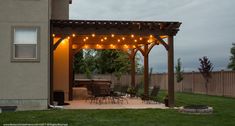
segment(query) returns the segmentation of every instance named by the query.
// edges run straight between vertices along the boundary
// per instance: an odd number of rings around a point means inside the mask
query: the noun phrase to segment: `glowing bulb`
[[[122,40],[125,40],[125,37],[122,37]]]
[[[105,40],[101,39],[101,43],[102,42]]]
[[[154,35],[150,35],[150,38],[154,37],[152,36]]]
[[[86,39],[89,39],[89,37],[86,37]]]
[[[139,38],[141,42],[143,39],[142,37]]]
[[[136,38],[134,41],[137,42]]]
[[[112,34],[111,37],[114,37],[116,35]]]
[[[135,44],[134,46],[133,44],[133,48],[136,48]]]
[[[120,42],[120,39],[118,39],[118,42]]]
[[[75,37],[75,34],[72,34],[72,37]]]
[[[84,43],[86,40],[87,39],[83,39]]]
[[[95,37],[95,34],[92,34],[92,37]]]
[[[104,37],[104,40],[107,40],[107,37]]]
[[[68,41],[70,38],[71,37],[67,37]]]
[[[52,34],[53,37],[55,37],[55,34]]]
[[[134,35],[132,33],[131,37],[134,38]]]

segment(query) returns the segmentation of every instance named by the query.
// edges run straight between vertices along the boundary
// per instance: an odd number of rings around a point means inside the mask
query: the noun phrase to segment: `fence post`
[[[192,93],[194,93],[194,71],[192,71]]]
[[[224,70],[221,70],[221,76],[222,80],[221,78],[222,82],[222,96],[224,96]]]

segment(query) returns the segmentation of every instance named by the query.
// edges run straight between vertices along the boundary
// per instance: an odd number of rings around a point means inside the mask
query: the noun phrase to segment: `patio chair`
[[[104,100],[106,102],[111,95],[110,94],[110,88],[105,87],[101,87],[101,85],[95,84],[91,87],[93,87],[92,90],[93,95],[92,93],[91,104],[94,100],[95,103],[99,103],[99,104],[103,103]]]
[[[152,101],[157,102],[157,96],[159,92],[160,88],[160,86],[154,86],[150,94],[151,95],[145,95],[145,94],[141,96],[142,101],[148,103],[150,103]]]
[[[111,92],[112,103],[116,104],[114,103],[123,104],[124,102],[125,101],[128,105],[128,101],[126,97],[125,98],[126,95],[128,86],[114,85],[114,87],[112,91]]]

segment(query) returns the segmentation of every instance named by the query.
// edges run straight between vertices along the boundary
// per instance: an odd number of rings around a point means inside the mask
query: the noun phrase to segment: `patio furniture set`
[[[148,103],[152,102],[150,101],[157,102],[156,98],[160,89],[160,87],[158,87],[154,86],[150,94],[151,95],[141,94],[138,93],[139,87],[140,86],[130,87],[126,86],[128,85],[123,86],[123,85],[112,85],[111,81],[105,80],[101,80],[95,79],[97,80],[81,80],[80,83],[76,83],[78,84],[77,86],[87,87],[87,97],[85,98],[86,102],[101,104],[105,103],[105,104],[109,103],[116,104],[128,104],[128,98],[141,98],[143,102]]]

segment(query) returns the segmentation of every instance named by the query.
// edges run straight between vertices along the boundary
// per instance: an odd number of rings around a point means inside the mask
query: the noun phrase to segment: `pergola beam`
[[[157,35],[155,35],[155,37],[158,41],[158,42],[164,46],[167,51],[169,48],[168,44],[159,36]]]

